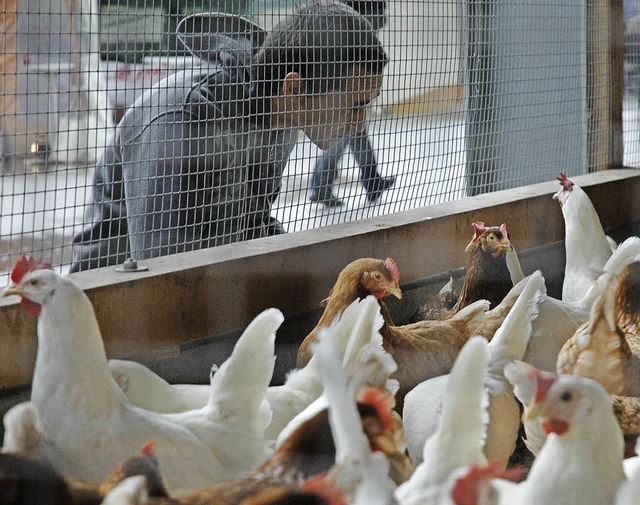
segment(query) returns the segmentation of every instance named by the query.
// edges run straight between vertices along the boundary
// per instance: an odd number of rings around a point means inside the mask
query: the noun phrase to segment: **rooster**
[[[235,410],[240,398],[245,405],[253,405],[261,400],[269,380],[265,380],[264,389],[255,383],[245,386],[244,382],[272,370],[275,332],[283,320],[282,314],[274,309],[263,312],[248,327],[241,338],[254,340],[249,361],[260,351],[260,358],[248,366],[246,361],[239,364],[244,372],[236,373],[241,381],[232,386],[240,389],[226,391],[218,407],[219,412],[228,414],[227,433],[224,441],[209,438],[206,443],[193,432],[167,417],[132,406],[114,380],[108,367],[99,327],[90,301],[83,291],[70,279],[51,270],[41,262],[23,257],[13,269],[11,276],[12,284],[4,290],[3,296],[18,295],[24,308],[31,314],[38,315],[38,349],[33,378],[31,399],[37,410],[43,433],[42,454],[60,470],[92,483],[99,483],[107,472],[130,454],[131,447],[141,447],[149,438],[155,441],[158,459],[166,473],[165,481],[169,490],[178,495],[234,475],[223,466],[215,451],[221,447],[235,447],[236,454],[243,454],[249,449],[242,444],[253,444],[257,436],[243,431],[258,420]],[[249,397],[250,392],[257,394],[260,400]],[[247,466],[259,463],[244,461]],[[267,366],[267,372],[257,370]],[[224,381],[222,375],[215,380]]]
[[[543,276],[537,271],[517,284],[511,291],[518,294],[517,301],[488,345],[489,360],[486,373],[481,380],[487,393],[489,422],[486,431],[486,440],[484,444],[484,453],[489,461],[496,462],[505,467],[514,449],[520,425],[520,407],[514,396],[512,387],[503,374],[504,365],[513,359],[522,359],[528,342],[532,327],[532,321],[536,316],[540,299],[545,292]],[[440,424],[439,413],[450,394],[448,384],[452,374],[432,378],[420,384],[406,395],[403,416],[409,452],[414,462],[419,463],[423,461],[423,449],[425,441],[434,433]],[[458,394],[464,399],[464,387]]]
[[[566,258],[564,278],[562,292],[562,301],[577,302],[583,298],[594,282],[612,253],[612,247],[606,236],[594,206],[585,192],[577,185],[567,178],[565,173],[561,172],[557,179],[562,187],[553,197],[559,203],[564,220],[565,228],[565,242]]]
[[[622,464],[624,447],[623,437],[617,420],[613,412],[609,396],[601,385],[589,379],[571,375],[542,374],[534,368],[522,362],[514,362],[505,367],[506,377],[517,376],[529,382],[526,388],[534,390],[532,401],[525,416],[531,419],[539,419],[539,424],[549,435],[533,464],[525,481],[515,484],[499,480],[491,481],[499,499],[497,503],[527,505],[550,503],[561,505],[612,504],[616,491],[625,477]]]
[[[421,382],[429,378],[448,373],[459,351],[482,321],[490,303],[485,300],[479,300],[461,310],[451,318],[444,321],[424,321],[398,326],[394,324],[387,306],[382,298],[392,293],[402,297],[399,285],[399,269],[392,259],[383,260],[367,258],[352,262],[340,273],[329,298],[324,314],[315,329],[305,338],[298,352],[298,366],[303,367],[311,357],[310,347],[318,331],[331,320],[326,314],[338,314],[353,300],[372,294],[377,298],[384,323],[380,330],[383,340],[384,349],[392,356],[398,367],[392,378],[396,379],[400,385],[396,398],[396,410],[401,413],[405,394]]]

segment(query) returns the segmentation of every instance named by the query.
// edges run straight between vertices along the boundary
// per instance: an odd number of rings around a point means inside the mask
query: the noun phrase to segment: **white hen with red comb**
[[[560,205],[565,225],[565,240],[566,260],[562,294],[562,301],[577,302],[587,293],[612,253],[612,247],[606,236],[594,206],[586,193],[577,185],[569,179],[562,171],[557,178],[562,187],[553,197]]]
[[[616,491],[624,478],[623,464],[624,444],[622,432],[615,416],[609,396],[601,385],[589,379],[568,375],[541,374],[523,361],[507,365],[505,369],[507,377],[514,375],[530,380],[529,390],[535,391],[526,416],[540,418],[542,427],[549,435],[537,456],[525,481],[516,485],[497,480],[492,483],[498,494],[500,504],[534,505],[549,503],[556,505],[596,505],[613,503]]]
[[[69,279],[32,260],[22,259],[11,274],[13,283],[2,294],[22,296],[22,304],[33,314],[40,313],[38,324],[38,350],[32,385],[32,401],[37,410],[43,434],[42,452],[57,469],[98,484],[107,472],[129,456],[133,447],[141,447],[148,439],[153,439],[165,483],[174,496],[197,489],[236,475],[222,464],[216,453],[216,440],[207,439],[163,415],[143,410],[130,404],[114,380],[108,367],[100,330],[90,301],[83,291]],[[253,384],[250,390],[257,397],[251,400],[245,390],[227,390],[217,406],[221,414],[225,413],[229,416],[228,430],[224,444],[230,444],[230,437],[236,441],[238,455],[242,455],[241,444],[255,444],[255,435],[242,433],[246,426],[260,424],[260,420],[247,418],[240,424],[236,416],[245,414],[234,411],[239,397],[251,408],[261,402],[273,368],[275,332],[284,319],[279,310],[271,309],[260,314],[248,327],[239,340],[252,340],[248,350],[254,353],[237,363],[244,371],[235,373],[234,377],[261,378],[262,384]],[[257,465],[258,461],[246,461],[247,466]],[[235,385],[241,388],[246,384],[242,381]]]

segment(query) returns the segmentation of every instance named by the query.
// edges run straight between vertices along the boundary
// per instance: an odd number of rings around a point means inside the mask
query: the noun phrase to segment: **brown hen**
[[[383,260],[367,258],[352,262],[339,274],[320,322],[301,344],[298,354],[298,367],[305,367],[311,357],[311,345],[321,327],[326,326],[354,300],[373,294],[377,299],[385,322],[380,330],[384,348],[396,361],[398,369],[391,377],[399,380],[400,388],[396,395],[396,411],[402,412],[404,397],[413,387],[427,379],[448,373],[459,351],[483,320],[485,311],[489,309],[489,302],[480,299],[445,321],[421,321],[401,326],[395,326],[387,306],[382,299],[391,294],[401,298],[399,283],[399,270],[395,262],[390,258]]]
[[[469,257],[464,279],[457,302],[450,311],[447,317],[451,316],[475,301],[483,299],[489,301],[491,307],[496,307],[520,278],[514,280],[507,264],[506,254],[513,250],[505,223],[498,226],[487,226],[482,222],[472,222],[474,233],[472,240],[466,247],[465,251],[469,253]]]

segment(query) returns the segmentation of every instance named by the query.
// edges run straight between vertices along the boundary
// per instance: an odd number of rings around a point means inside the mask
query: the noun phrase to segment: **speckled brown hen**
[[[410,322],[416,322],[424,320],[441,320],[445,319],[457,302],[458,298],[458,294],[454,288],[453,277],[450,277],[449,281],[442,287],[438,293],[422,301],[410,319]]]
[[[611,395],[613,405],[614,413],[619,423],[624,436],[625,446],[624,458],[636,456],[636,446],[637,440],[640,435],[640,397],[629,397],[625,396]]]
[[[558,373],[573,374],[593,379],[601,383],[610,394],[626,396],[640,396],[640,336],[638,331],[640,320],[640,262],[633,262],[626,266],[619,278],[614,274],[608,272],[601,275],[595,285],[596,298],[593,304],[589,321],[578,328],[574,335],[564,345],[558,357],[556,366]]]
[[[404,397],[413,387],[427,379],[449,372],[459,351],[484,319],[484,314],[490,304],[485,300],[480,300],[466,307],[450,318],[444,321],[422,321],[400,326],[395,326],[388,308],[383,299],[391,294],[402,297],[399,285],[399,269],[391,257],[384,260],[367,258],[352,262],[339,274],[320,322],[301,344],[298,354],[298,367],[304,367],[311,357],[311,346],[317,332],[321,327],[329,325],[336,316],[356,299],[365,297],[372,294],[377,298],[384,321],[380,332],[383,338],[383,347],[394,359],[398,366],[397,371],[391,377],[399,381],[400,387],[396,395],[396,411],[402,412]]]

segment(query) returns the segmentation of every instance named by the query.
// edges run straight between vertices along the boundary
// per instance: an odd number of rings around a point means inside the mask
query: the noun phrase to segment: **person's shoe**
[[[322,197],[317,194],[311,194],[309,198],[311,202],[321,203],[328,207],[337,207],[342,206],[343,203],[342,200],[332,194],[327,195]]]
[[[366,197],[369,202],[375,202],[382,194],[382,193],[390,188],[395,184],[396,180],[396,176],[392,176],[388,177],[381,177],[372,182],[370,187],[367,191]]]

